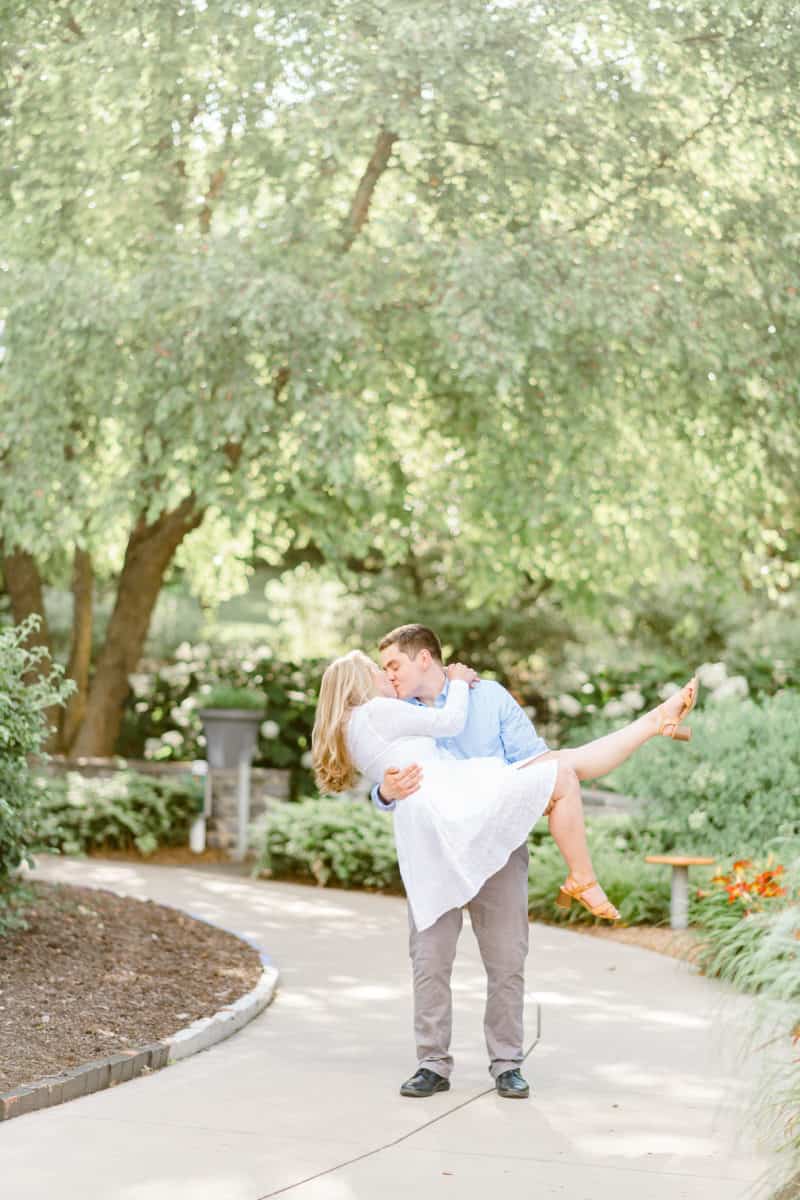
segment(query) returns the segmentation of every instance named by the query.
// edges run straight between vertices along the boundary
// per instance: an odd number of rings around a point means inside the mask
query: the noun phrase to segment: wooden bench
[[[648,855],[645,861],[649,863],[666,864],[672,867],[671,885],[670,924],[672,929],[686,929],[688,925],[688,867],[694,865],[711,865],[716,862],[715,858],[700,856],[674,855]]]

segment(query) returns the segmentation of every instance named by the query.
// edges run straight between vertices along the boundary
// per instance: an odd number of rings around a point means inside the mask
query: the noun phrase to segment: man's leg
[[[450,1049],[452,1026],[452,996],[450,982],[458,938],[463,924],[462,909],[456,908],[445,913],[431,926],[421,932],[416,929],[409,904],[409,951],[412,962],[414,994],[414,1024],[418,1064],[418,1068],[425,1068],[449,1079],[453,1064]]]
[[[487,975],[487,994],[484,1027],[490,1062],[489,1069],[494,1079],[504,1072],[520,1068],[523,1056],[524,967],[528,949],[528,846],[524,844],[514,851],[504,867],[488,879],[469,905],[471,920]]]

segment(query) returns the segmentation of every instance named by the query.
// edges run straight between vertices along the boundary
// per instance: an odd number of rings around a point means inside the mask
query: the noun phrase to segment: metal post
[[[190,849],[195,853],[202,853],[206,847],[206,821],[211,811],[211,777],[207,762],[203,760],[195,760],[192,764],[192,776],[202,776],[204,780],[204,804],[202,812],[197,814],[190,827],[190,834],[189,839]]]
[[[670,923],[672,929],[688,929],[688,866],[680,866],[672,865],[671,888]]]
[[[248,751],[240,757],[238,767],[238,819],[237,842],[235,857],[236,861],[243,861],[247,851],[247,835],[249,820],[250,796],[250,752]]]

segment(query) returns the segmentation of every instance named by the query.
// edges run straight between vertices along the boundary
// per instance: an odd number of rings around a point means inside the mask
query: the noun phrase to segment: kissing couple
[[[596,879],[585,835],[581,782],[605,776],[653,737],[690,738],[680,723],[697,702],[698,684],[696,677],[660,705],[616,731],[578,747],[552,751],[508,691],[459,662],[445,667],[438,636],[422,624],[407,624],[390,631],[379,644],[381,667],[359,649],[334,660],[324,672],[312,738],[313,765],[320,790],[337,793],[350,788],[360,773],[373,783],[372,798],[378,808],[393,812],[398,862],[407,897],[413,977],[417,1070],[400,1088],[402,1096],[421,1098],[447,1089],[454,1062],[450,1053],[452,1018],[451,972],[466,905],[487,974],[485,1029],[490,1071],[500,1097],[526,1098],[530,1089],[520,1070],[523,1057],[524,965],[528,950],[528,833],[543,814],[568,870],[554,902],[567,909],[574,899],[597,917],[613,921],[620,916]]]

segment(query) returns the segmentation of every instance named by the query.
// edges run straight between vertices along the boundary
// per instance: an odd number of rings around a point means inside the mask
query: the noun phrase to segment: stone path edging
[[[273,1000],[280,973],[269,956],[249,938],[226,928],[231,935],[252,946],[258,951],[262,962],[262,975],[255,988],[209,1017],[200,1018],[168,1037],[136,1049],[126,1050],[107,1057],[91,1061],[0,1094],[0,1122],[31,1112],[63,1103],[129,1080],[143,1074],[165,1067],[208,1048],[232,1035],[256,1017]],[[215,923],[171,905],[163,905],[206,924]]]

